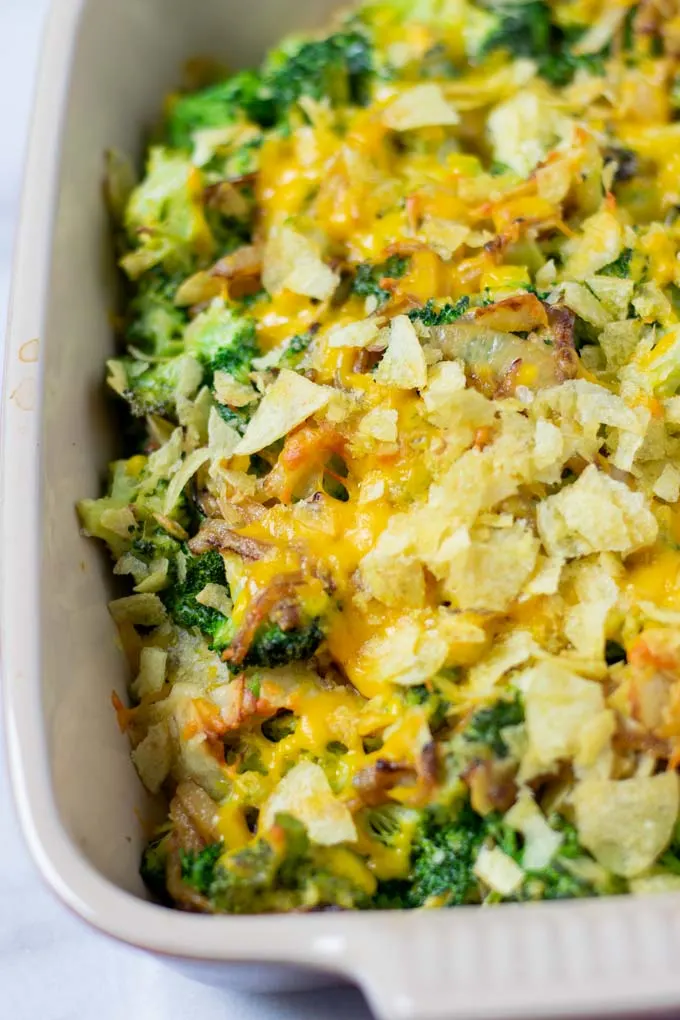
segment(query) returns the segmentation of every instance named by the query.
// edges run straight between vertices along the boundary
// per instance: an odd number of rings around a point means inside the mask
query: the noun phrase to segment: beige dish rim
[[[57,188],[61,120],[66,99],[72,50],[85,0],[54,0],[47,25],[38,79],[16,251],[6,352],[2,439],[2,611],[4,706],[8,753],[16,803],[29,849],[44,879],[68,907],[97,928],[127,943],[168,956],[207,961],[294,964],[337,973],[359,982],[379,1015],[386,1018],[499,1017],[553,1015],[621,1015],[624,1010],[657,1010],[680,1005],[680,971],[673,950],[680,945],[680,894],[651,898],[504,906],[495,909],[463,908],[446,912],[320,914],[303,916],[209,917],[186,915],[140,900],[109,882],[91,866],[68,835],[60,819],[52,789],[40,689],[41,650],[34,638],[39,609],[42,515],[40,467],[42,360],[22,360],[22,346],[42,334],[49,275],[49,256]]]

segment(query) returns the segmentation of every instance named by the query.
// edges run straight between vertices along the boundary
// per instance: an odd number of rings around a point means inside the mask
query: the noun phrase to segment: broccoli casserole
[[[673,3],[602,0],[385,0],[343,12],[323,34],[285,39],[257,71],[215,75],[169,97],[138,181],[123,156],[109,153],[107,187],[126,299],[118,324],[122,353],[106,367],[121,410],[121,450],[103,496],[78,505],[83,530],[107,544],[123,589],[109,607],[131,669],[130,702],[113,701],[142,783],[168,805],[165,823],[149,836],[140,871],[156,898],[185,909],[213,912],[452,906],[674,889],[680,885],[680,508],[680,18]]]

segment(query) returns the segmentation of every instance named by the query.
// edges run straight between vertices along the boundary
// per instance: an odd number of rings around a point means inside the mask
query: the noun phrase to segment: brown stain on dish
[[[35,405],[36,383],[34,378],[29,377],[21,381],[10,395],[10,400],[12,400],[20,410],[28,411],[33,410]]]
[[[34,338],[22,344],[19,350],[19,360],[25,363],[34,363],[38,361],[39,353],[39,338]]]

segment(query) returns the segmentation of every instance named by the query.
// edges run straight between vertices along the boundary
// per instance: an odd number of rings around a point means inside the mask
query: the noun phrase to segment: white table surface
[[[257,996],[208,988],[177,974],[148,955],[114,943],[70,915],[41,882],[23,844],[12,805],[0,746],[0,999],[0,1017],[4,1020],[205,1020],[369,1020],[370,1015],[359,993],[349,988],[274,996]],[[30,116],[32,81],[37,60],[40,32],[49,0],[0,0],[0,122],[3,128],[0,149],[0,324],[4,323],[9,286],[11,252],[21,178],[25,134]]]

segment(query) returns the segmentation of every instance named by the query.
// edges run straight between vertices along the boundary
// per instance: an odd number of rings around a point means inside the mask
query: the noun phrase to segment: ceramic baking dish
[[[236,65],[256,61],[261,51],[286,31],[327,17],[333,1],[253,0],[246,6],[231,0],[58,0],[51,13],[41,65],[17,251],[6,369],[2,534],[2,628],[7,736],[16,797],[29,847],[47,881],[69,907],[100,929],[124,941],[167,956],[205,979],[218,982],[246,977],[253,987],[268,989],[308,985],[331,973],[355,981],[364,989],[377,1016],[386,1018],[519,1017],[644,1013],[680,1007],[680,898],[668,897],[459,909],[446,912],[337,914],[213,918],[172,912],[146,901],[137,871],[142,834],[140,821],[152,812],[133,769],[108,700],[111,689],[125,690],[125,670],[106,608],[108,573],[99,549],[79,536],[73,505],[83,493],[93,492],[115,444],[101,389],[102,365],[112,343],[109,315],[115,300],[115,276],[100,191],[102,154],[107,145],[134,151],[185,57],[198,53],[220,55]]]

